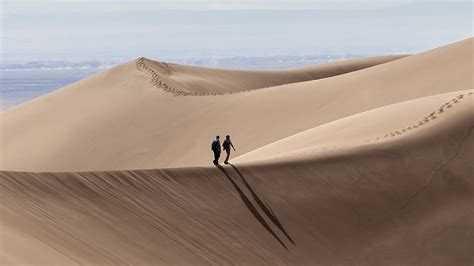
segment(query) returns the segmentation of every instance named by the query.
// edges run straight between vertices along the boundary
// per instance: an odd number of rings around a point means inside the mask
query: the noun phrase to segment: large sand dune
[[[473,135],[471,102],[472,94],[460,93],[464,98],[443,115],[408,134],[395,137],[389,142],[376,142],[350,149],[329,152],[324,156],[308,157],[304,159],[230,166],[219,169],[215,167],[111,172],[57,173],[25,173],[3,172],[1,176],[3,263],[92,263],[96,264],[145,263],[168,264],[282,263],[409,264],[457,264],[464,265],[472,263],[472,249],[474,184],[472,177]],[[413,103],[404,111],[409,112],[418,107]],[[451,95],[445,95],[445,102],[451,102]]]
[[[295,133],[299,128],[285,126],[280,134],[251,140],[253,134],[247,133],[265,129],[271,122],[267,117],[281,107],[272,103],[272,99],[264,96],[239,95],[188,97],[175,97],[186,90],[169,92],[169,87],[157,87],[158,82],[153,74],[139,66],[144,59],[139,59],[71,85],[1,114],[3,155],[1,169],[8,170],[53,171],[109,170],[208,164],[209,143],[216,134],[224,130],[221,134],[230,132],[237,137],[247,135],[240,146],[239,150],[246,151],[259,147],[263,141],[276,140],[290,133]],[[173,65],[173,68],[181,69],[198,88],[207,84],[195,80],[203,75],[214,74],[214,83],[226,72],[230,83],[245,86],[250,78],[254,81],[253,87],[242,87],[243,90],[272,85],[325,76],[346,73],[350,69],[354,70],[400,58],[396,56],[352,60],[346,63],[330,63],[326,65],[293,69],[284,71],[243,71],[215,70]],[[258,114],[253,121],[254,127],[243,127],[244,123],[252,113]],[[145,60],[154,69],[163,63],[155,63]],[[296,94],[294,99],[305,100]],[[267,77],[278,77],[277,82]],[[313,103],[307,103],[302,107],[309,107]],[[268,104],[272,104],[270,109],[264,107]],[[190,76],[191,71],[198,72]],[[168,84],[176,84],[167,80]],[[254,100],[249,102],[249,96]]]
[[[384,56],[344,61],[323,64],[283,70],[231,70],[204,68],[153,61],[145,58],[141,58],[137,60],[137,68],[150,76],[154,85],[166,91],[180,95],[192,95],[196,96],[213,95],[219,95],[240,92],[271,87],[286,84],[320,79],[347,73],[374,66],[404,57],[402,54],[401,56]]]
[[[232,134],[239,156],[273,142],[300,132],[344,117],[387,105],[436,94],[472,88],[472,39],[354,72],[323,79],[293,83],[257,90],[226,95],[194,96],[177,96],[154,86],[149,75],[136,68],[136,62],[132,62],[92,77],[0,114],[2,126],[2,152],[1,169],[25,171],[77,171],[135,169],[165,167],[200,166],[209,164],[210,152],[209,143],[216,134]]]
[[[331,151],[351,148],[374,143],[391,142],[398,138],[407,134],[419,134],[419,129],[432,126],[434,121],[443,117],[462,101],[467,115],[472,107],[471,90],[466,90],[425,97],[385,106],[347,117],[304,131],[257,149],[235,158],[234,162],[253,162],[261,160],[275,160],[279,158],[287,159],[293,157],[306,158],[310,155],[320,154],[324,156]]]
[[[374,58],[280,71],[237,71],[195,68],[138,59],[2,113],[2,156],[0,178],[1,236],[0,259],[2,264],[322,264],[471,265],[474,229],[474,178],[473,40],[470,39],[423,53],[401,58]],[[237,149],[233,165],[211,167],[210,141],[214,135],[231,133]]]

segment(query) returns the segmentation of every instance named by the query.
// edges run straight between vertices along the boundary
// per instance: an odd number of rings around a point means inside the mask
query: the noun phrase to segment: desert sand
[[[86,264],[246,264],[471,265],[474,261],[472,250],[474,246],[474,165],[473,38],[414,55],[366,58],[284,70],[224,70],[173,64],[140,58],[83,80],[19,106],[0,113],[1,136],[0,181],[1,233],[0,264],[52,264],[63,265]],[[232,165],[213,166],[210,143],[216,134],[231,134],[236,150],[231,159]]]

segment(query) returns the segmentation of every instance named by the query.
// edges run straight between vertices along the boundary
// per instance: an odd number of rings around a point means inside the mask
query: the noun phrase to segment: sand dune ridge
[[[158,62],[143,58],[118,66],[7,111],[0,113],[2,154],[0,175],[0,264],[90,265],[267,265],[472,265],[474,240],[474,169],[473,42],[473,38],[398,60],[394,57],[353,60],[286,70],[235,70],[213,69]],[[231,165],[213,166],[209,144],[215,134],[232,134],[237,151],[232,153]],[[174,97],[178,95],[212,97]]]
[[[460,94],[445,103],[437,109],[432,112],[428,115],[416,122],[415,122],[408,126],[399,130],[393,131],[383,136],[385,138],[390,137],[394,137],[398,135],[403,135],[403,134],[408,132],[413,129],[417,128],[426,124],[436,119],[437,119],[438,116],[443,114],[448,109],[453,107],[457,104],[462,100],[466,98],[466,96],[472,96],[473,92],[471,90],[471,92]],[[378,138],[372,140],[378,140],[382,137],[376,137]],[[371,140],[366,140],[369,141]]]
[[[348,60],[341,62],[332,62],[324,64],[303,67],[283,70],[230,70],[205,68],[172,64],[180,70],[172,70],[173,68],[169,63],[156,61],[141,57],[135,60],[136,68],[149,76],[151,83],[154,87],[177,96],[197,96],[220,95],[226,95],[263,89],[279,85],[325,78],[339,75],[367,68],[402,58],[407,55],[396,55],[392,56],[382,56]],[[177,82],[170,76],[181,73],[191,77],[197,82],[187,85],[192,87],[203,81],[202,75],[208,80],[218,79],[214,82],[211,82],[194,91],[192,88],[181,85],[178,88],[170,84]],[[254,80],[260,80],[255,84],[261,84],[262,86],[249,85],[244,82],[241,86],[237,85],[247,78]],[[234,89],[221,89],[226,85],[231,85]],[[226,84],[219,84],[226,79],[229,79]],[[224,73],[225,79],[219,77]],[[214,88],[208,87],[212,84]]]
[[[407,134],[386,145],[382,143],[324,157],[293,161],[266,162],[255,164],[236,164],[218,168],[210,167],[144,170],[55,173],[0,172],[1,207],[3,236],[8,240],[7,259],[2,262],[15,263],[28,263],[40,261],[46,264],[147,264],[151,263],[170,264],[222,264],[229,263],[262,264],[270,260],[282,264],[304,264],[316,261],[323,264],[428,264],[432,265],[465,264],[470,261],[470,240],[466,232],[471,232],[473,218],[470,210],[473,197],[474,185],[470,176],[473,138],[468,112],[450,112],[432,124],[432,135],[420,138],[418,134]]]
[[[448,93],[430,96],[401,103],[397,103],[389,106],[373,109],[363,113],[357,114],[334,121],[296,134],[254,150],[248,153],[238,156],[235,160],[239,162],[250,162],[256,160],[260,161],[265,160],[285,160],[295,156],[301,158],[310,154],[328,152],[337,149],[353,147],[364,145],[370,145],[375,142],[382,142],[391,141],[392,138],[405,136],[405,134],[416,133],[417,129],[421,129],[434,121],[438,120],[447,114],[451,111],[456,110],[459,103],[464,102],[463,107],[458,111],[474,115],[474,111],[472,108],[472,96],[474,92],[470,89],[465,91]],[[418,120],[406,121],[407,126],[401,127],[385,132],[377,132],[377,134],[372,134],[366,131],[354,130],[354,134],[365,132],[368,138],[358,138],[347,135],[344,142],[337,138],[333,142],[338,142],[337,146],[333,146],[327,138],[321,138],[328,133],[339,130],[331,124],[340,124],[348,126],[352,123],[365,123],[372,119],[367,116],[372,113],[382,113],[395,108],[401,111],[408,113],[423,102],[434,101],[434,98],[440,98],[436,102],[448,98],[444,103],[435,109],[420,108],[426,110],[427,114]],[[321,132],[322,127],[327,127],[329,128]],[[372,120],[373,123],[377,123],[377,120]],[[403,107],[398,107],[402,104],[406,105]],[[470,120],[465,122],[472,123]],[[321,142],[325,145],[320,146]]]

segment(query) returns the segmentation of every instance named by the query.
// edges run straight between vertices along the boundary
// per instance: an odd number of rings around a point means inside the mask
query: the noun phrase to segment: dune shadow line
[[[296,244],[284,228],[283,226],[270,207],[269,204],[261,200],[260,198],[252,188],[240,171],[235,165],[231,164],[230,164],[234,169],[240,177],[242,181],[247,188],[250,192],[252,196],[255,201],[264,212],[267,216],[280,230],[287,238],[294,246]]]
[[[256,208],[251,202],[249,199],[243,192],[240,188],[230,176],[227,172],[222,166],[218,165],[216,165],[218,169],[220,169],[232,184],[238,193],[240,197],[246,206],[249,210],[254,216],[257,220],[272,236],[276,238],[281,245],[287,250],[289,249],[286,246],[282,241],[276,234],[261,215],[260,214]]]

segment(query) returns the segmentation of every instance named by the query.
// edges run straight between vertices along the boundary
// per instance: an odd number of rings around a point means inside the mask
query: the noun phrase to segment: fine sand
[[[473,38],[415,55],[367,58],[285,70],[261,71],[211,69],[164,63],[141,58],[96,75],[1,113],[0,232],[0,265],[38,264],[44,265],[101,264],[179,265],[188,264],[237,264],[450,265],[472,265],[474,240],[474,166]],[[231,165],[211,166],[210,142],[216,134],[231,134],[237,151],[232,153]]]

